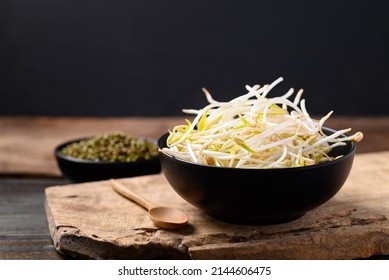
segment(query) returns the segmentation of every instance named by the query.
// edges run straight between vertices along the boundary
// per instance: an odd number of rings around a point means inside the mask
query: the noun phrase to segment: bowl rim
[[[61,149],[70,144],[82,141],[93,137],[97,135],[92,135],[94,136],[89,136],[78,138],[72,140],[68,140],[57,145],[54,150],[54,153],[56,157],[65,160],[76,163],[94,164],[98,165],[105,164],[116,165],[131,164],[135,164],[141,162],[146,162],[153,161],[159,158],[159,150],[157,155],[153,156],[149,159],[141,159],[134,161],[115,161],[117,162],[102,160],[97,161],[77,158],[65,155],[60,152]],[[153,138],[149,137],[137,136],[133,136],[136,137],[136,138],[146,140],[147,142],[155,144],[158,149],[158,139]]]
[[[164,156],[171,159],[186,165],[199,167],[200,168],[209,168],[217,170],[238,170],[240,171],[245,170],[245,172],[281,172],[286,170],[291,171],[291,170],[296,171],[300,171],[314,169],[329,166],[335,165],[335,164],[346,160],[350,157],[354,156],[356,149],[356,143],[353,141],[347,141],[351,146],[349,151],[341,157],[334,160],[307,166],[294,167],[278,168],[245,168],[225,167],[221,167],[191,162],[181,159],[161,151],[162,147],[161,143],[162,139],[169,135],[169,131],[160,137],[157,142],[157,146],[159,151],[159,156]],[[329,131],[333,133],[337,131],[337,130],[331,128],[325,127],[321,127],[325,131]],[[342,137],[347,137],[347,134],[341,134]]]

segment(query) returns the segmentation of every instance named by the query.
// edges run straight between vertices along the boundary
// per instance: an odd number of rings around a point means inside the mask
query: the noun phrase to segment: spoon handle
[[[124,186],[124,185],[113,179],[110,180],[111,186],[116,192],[129,199],[135,202],[148,210],[149,210],[156,207],[157,205],[149,201],[140,195],[130,190]]]

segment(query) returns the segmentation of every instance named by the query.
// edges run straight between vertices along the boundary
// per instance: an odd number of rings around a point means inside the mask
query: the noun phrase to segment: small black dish
[[[83,138],[66,142],[59,145],[55,148],[54,152],[57,163],[63,175],[68,178],[73,182],[83,182],[105,180],[113,178],[118,178],[131,177],[152,174],[160,173],[161,168],[158,156],[152,158],[147,160],[139,160],[132,162],[121,162],[99,161],[85,160],[67,156],[60,152],[64,147],[72,143],[79,142],[88,138]],[[156,139],[144,138],[149,142],[156,144]]]
[[[356,146],[354,142],[347,142],[347,145],[334,148],[331,152],[330,156],[345,155],[333,161],[310,166],[275,169],[258,169],[226,168],[203,165],[187,162],[161,152],[159,153],[163,173],[174,190],[189,203],[203,210],[212,216],[220,220],[237,224],[253,224],[258,225],[282,223],[294,220],[302,216],[307,212],[325,203],[337,193],[346,181],[352,167]],[[168,134],[164,134],[158,141],[158,148],[167,147],[166,142]],[[330,133],[335,132],[328,128],[323,131]]]

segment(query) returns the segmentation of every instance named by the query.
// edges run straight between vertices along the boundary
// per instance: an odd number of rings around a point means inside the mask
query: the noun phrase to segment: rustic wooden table
[[[44,190],[47,186],[68,184],[68,180],[62,177],[54,159],[53,152],[55,146],[64,141],[76,138],[120,130],[130,134],[157,138],[175,125],[183,122],[183,117],[141,118],[60,118],[36,117],[32,118],[22,117],[2,117],[0,121],[0,259],[62,259],[66,258],[56,252],[49,233],[44,205]],[[355,131],[362,131],[366,137],[359,143],[357,153],[365,153],[389,150],[389,117],[375,118],[342,118],[331,118],[325,125],[337,129],[351,127]],[[389,258],[386,256],[377,256],[377,258]]]

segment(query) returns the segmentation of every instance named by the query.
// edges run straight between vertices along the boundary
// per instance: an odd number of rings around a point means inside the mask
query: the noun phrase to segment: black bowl
[[[161,168],[158,156],[152,158],[147,160],[139,160],[132,162],[120,162],[98,161],[87,160],[66,156],[60,152],[64,147],[72,143],[81,141],[87,138],[83,138],[66,142],[59,145],[55,148],[54,152],[57,163],[64,176],[75,182],[82,182],[104,180],[115,178],[131,177],[152,174],[160,173]],[[156,139],[145,138],[148,142],[157,143]]]
[[[226,168],[203,165],[187,162],[161,152],[159,155],[163,172],[166,178],[174,190],[189,203],[203,210],[217,219],[235,224],[271,224],[287,222],[299,218],[309,211],[321,205],[333,197],[340,189],[347,179],[352,166],[356,147],[355,143],[348,141],[347,145],[335,148],[331,151],[330,156],[345,155],[333,161],[304,167],[296,167],[276,169],[258,169]],[[159,149],[166,147],[167,133],[158,140]],[[328,132],[334,132],[330,129],[324,130]]]

